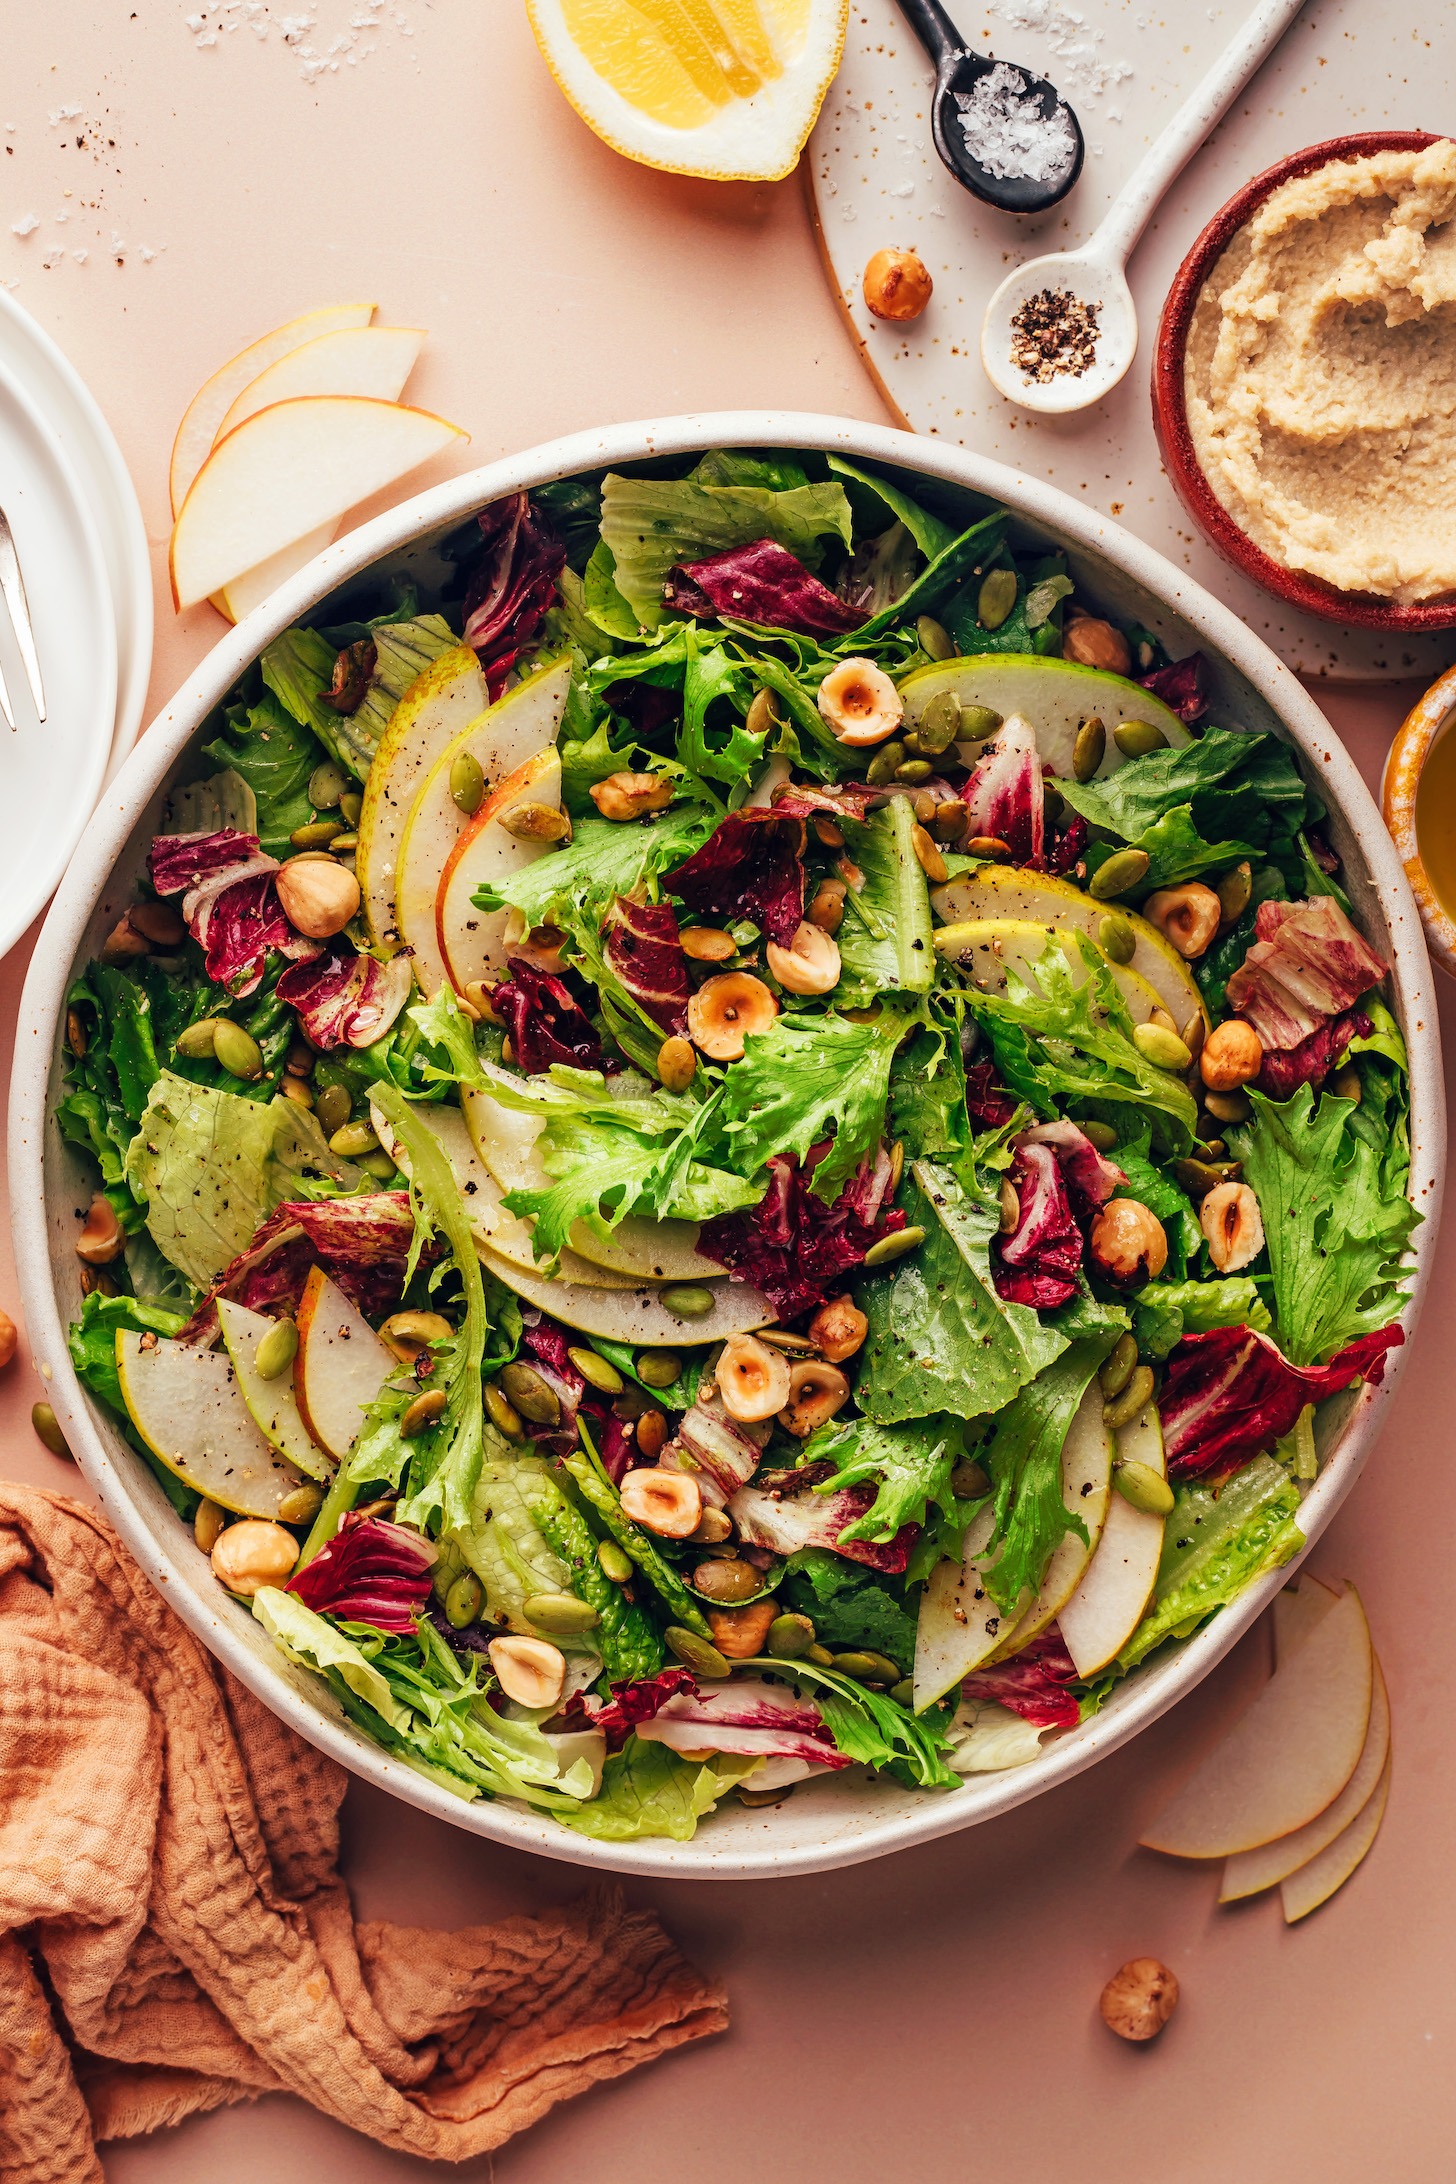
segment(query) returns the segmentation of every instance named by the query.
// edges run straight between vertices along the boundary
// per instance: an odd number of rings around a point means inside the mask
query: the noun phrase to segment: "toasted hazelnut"
[[[219,1534],[210,1554],[214,1573],[227,1590],[250,1597],[262,1588],[281,1586],[289,1575],[298,1556],[298,1542],[290,1532],[278,1524],[261,1520],[246,1520],[230,1526]]]
[[[1199,1209],[1199,1221],[1215,1267],[1221,1273],[1236,1272],[1250,1264],[1264,1247],[1265,1237],[1259,1203],[1252,1189],[1246,1184],[1230,1181],[1217,1184],[1203,1199]]]
[[[666,1417],[661,1411],[648,1409],[635,1421],[635,1437],[638,1451],[648,1464],[654,1464],[660,1455],[668,1437]]]
[[[1139,2042],[1151,2039],[1162,2029],[1179,2003],[1179,1984],[1174,1974],[1157,1959],[1146,1957],[1127,1961],[1102,1990],[1099,2006],[1105,2024],[1121,2038]]]
[[[654,774],[622,771],[590,786],[589,793],[602,817],[615,822],[628,822],[667,808],[673,800],[674,784],[669,777]]]
[[[283,910],[296,930],[309,938],[326,939],[340,933],[360,908],[361,894],[358,878],[344,866],[329,857],[303,857],[288,860],[279,869],[275,881]]]
[[[690,960],[704,962],[725,962],[737,951],[737,944],[730,932],[709,926],[691,926],[681,930],[680,937],[683,950]]]
[[[867,1337],[868,1319],[847,1294],[831,1298],[815,1312],[808,1325],[808,1337],[830,1363],[838,1363],[856,1354]]]
[[[825,1359],[803,1359],[791,1368],[788,1402],[779,1414],[781,1424],[798,1438],[805,1439],[839,1410],[848,1399],[850,1392],[849,1382],[837,1365]]]
[[[789,1400],[791,1389],[790,1366],[781,1352],[749,1334],[732,1337],[725,1346],[715,1370],[723,1405],[732,1417],[742,1422],[757,1422],[776,1416]]]
[[[91,1266],[108,1265],[120,1257],[124,1251],[126,1238],[117,1214],[107,1198],[99,1193],[93,1198],[87,1218],[75,1246],[78,1257]]]
[[[18,1331],[15,1323],[8,1313],[0,1311],[0,1369],[7,1367],[13,1362],[18,1346]]]
[[[641,1467],[628,1472],[621,1483],[620,1498],[623,1511],[643,1528],[666,1538],[687,1538],[695,1531],[702,1517],[702,1495],[696,1479],[689,1475],[657,1467]]]
[[[866,306],[877,317],[896,323],[916,319],[929,303],[933,290],[932,278],[922,259],[914,250],[884,248],[874,253],[864,269],[863,293]]]
[[[895,733],[903,719],[903,702],[893,682],[873,661],[853,657],[840,663],[822,679],[818,693],[818,709],[839,742],[851,747],[866,747],[881,743]]]
[[[180,946],[187,936],[187,927],[178,910],[169,903],[154,901],[134,904],[127,914],[129,925],[158,947],[174,948]]]
[[[103,963],[113,967],[150,954],[150,945],[143,933],[133,926],[128,915],[123,917],[108,937],[99,952]]]
[[[492,1668],[502,1692],[511,1701],[529,1709],[555,1706],[559,1702],[565,1681],[566,1661],[560,1649],[544,1639],[514,1635],[491,1640],[487,1649]]]
[[[818,883],[807,913],[808,921],[830,935],[837,934],[844,918],[847,887],[844,880],[825,878]]]
[[[707,1617],[715,1646],[727,1659],[749,1659],[761,1654],[770,1628],[780,1613],[779,1603],[773,1597],[750,1604],[707,1609]]]
[[[786,991],[801,995],[828,993],[840,981],[841,957],[836,941],[815,922],[800,922],[788,949],[770,940],[765,948],[768,968]]]
[[[1114,1198],[1097,1213],[1090,1234],[1090,1247],[1094,1263],[1105,1278],[1125,1286],[1138,1285],[1157,1276],[1167,1263],[1168,1249],[1166,1235],[1157,1217],[1138,1201],[1128,1198]]]
[[[1218,896],[1212,889],[1199,882],[1191,882],[1179,887],[1154,891],[1142,905],[1142,915],[1158,928],[1186,960],[1203,955],[1217,934],[1222,914]]]
[[[1065,659],[1127,677],[1133,668],[1131,649],[1125,636],[1107,621],[1084,615],[1069,623],[1064,632],[1061,656]]]
[[[1263,1065],[1263,1044],[1252,1026],[1237,1018],[1222,1023],[1207,1038],[1199,1058],[1199,1067],[1204,1086],[1217,1093],[1231,1092],[1257,1078]]]
[[[778,1012],[777,1001],[762,980],[746,972],[731,972],[709,977],[688,1003],[688,1031],[693,1044],[712,1059],[720,1061],[739,1059],[743,1054],[745,1037],[766,1031]]]

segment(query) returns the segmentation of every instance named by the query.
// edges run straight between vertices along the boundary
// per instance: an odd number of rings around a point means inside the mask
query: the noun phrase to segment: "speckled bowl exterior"
[[[1152,362],[1152,408],[1154,429],[1166,471],[1186,509],[1226,560],[1290,607],[1335,622],[1397,633],[1456,628],[1456,596],[1402,607],[1371,595],[1341,592],[1319,580],[1281,565],[1263,552],[1220,504],[1197,460],[1187,416],[1185,394],[1185,353],[1193,314],[1205,284],[1224,250],[1270,195],[1285,182],[1339,159],[1353,160],[1387,150],[1420,150],[1440,139],[1431,133],[1386,131],[1344,136],[1305,148],[1253,178],[1209,221],[1178,270],[1161,314]]]
[[[477,1836],[577,1864],[678,1878],[762,1878],[838,1868],[926,1841],[999,1815],[1082,1772],[1175,1704],[1235,1645],[1290,1574],[1271,1571],[1182,1645],[1128,1678],[1087,1722],[1053,1737],[1030,1766],[971,1778],[955,1792],[918,1793],[853,1772],[804,1784],[776,1809],[729,1806],[703,1823],[693,1841],[594,1842],[507,1802],[465,1802],[406,1766],[351,1724],[321,1681],[285,1661],[247,1610],[224,1593],[149,1469],[75,1378],[65,1334],[81,1305],[74,1211],[90,1185],[55,1123],[66,990],[126,907],[172,781],[204,772],[205,721],[243,671],[287,626],[325,602],[324,621],[349,620],[360,583],[395,573],[429,591],[444,572],[438,543],[499,496],[557,478],[726,446],[819,448],[882,467],[949,517],[971,521],[991,502],[1013,510],[1012,536],[1023,548],[1065,552],[1075,584],[1113,616],[1154,629],[1176,657],[1198,648],[1209,660],[1214,713],[1288,740],[1330,811],[1330,832],[1360,924],[1391,967],[1389,994],[1411,1054],[1412,1196],[1425,1218],[1415,1233],[1405,1348],[1393,1351],[1382,1387],[1357,1386],[1326,1405],[1319,1424],[1321,1470],[1302,1507],[1301,1525],[1312,1544],[1348,1495],[1379,1432],[1416,1325],[1436,1248],[1445,1161],[1444,1091],[1430,967],[1411,886],[1360,775],[1307,691],[1237,616],[1115,522],[1058,490],[950,443],[812,414],[752,412],[693,415],[578,434],[489,465],[418,496],[334,544],[219,643],[149,729],[93,815],[40,935],[29,969],[17,1029],[8,1136],[13,1236],[27,1335],[71,1448],[126,1545],[178,1614],[242,1682],[302,1736],[371,1783]]]
[[[1417,794],[1424,765],[1439,736],[1456,724],[1456,669],[1454,665],[1427,690],[1405,719],[1388,753],[1382,787],[1383,817],[1402,862],[1421,917],[1430,954],[1446,973],[1456,978],[1456,922],[1438,898],[1420,854],[1416,825]]]

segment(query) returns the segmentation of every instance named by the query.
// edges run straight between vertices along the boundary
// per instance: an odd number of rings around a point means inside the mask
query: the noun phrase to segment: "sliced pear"
[[[1368,1732],[1373,1673],[1369,1631],[1359,1597],[1351,1587],[1310,1633],[1141,1838],[1143,1846],[1190,1858],[1228,1857],[1290,1834],[1323,1812],[1345,1787],[1356,1767]]]
[[[987,1549],[994,1527],[994,1507],[989,1505],[974,1519],[965,1537],[963,1562],[943,1558],[935,1567],[925,1585],[918,1614],[912,1705],[916,1712],[935,1702],[993,1654],[1006,1627],[1007,1618],[984,1587],[983,1574]]]
[[[193,481],[214,446],[220,424],[238,395],[279,358],[323,335],[338,329],[367,326],[375,308],[374,304],[353,304],[325,308],[296,318],[261,338],[227,362],[204,383],[185,413],[175,438],[170,467],[171,513],[175,519]]]
[[[1074,1530],[1065,1533],[1052,1553],[1035,1599],[993,1657],[996,1662],[1016,1654],[1055,1619],[1073,1594],[1099,1545],[1109,1512],[1109,1496],[1114,1445],[1112,1432],[1103,1419],[1104,1395],[1095,1377],[1073,1418],[1061,1456],[1063,1506],[1084,1521],[1090,1539],[1085,1544]]]
[[[1275,1667],[1281,1667],[1341,1596],[1334,1589],[1305,1571],[1294,1584],[1284,1587],[1274,1600],[1272,1617]]]
[[[173,528],[169,563],[174,604],[180,611],[193,605],[464,438],[463,430],[426,411],[355,396],[309,396],[276,403],[246,419],[214,447],[192,482]]]
[[[234,579],[212,595],[211,604],[236,625],[260,604],[265,603],[281,585],[300,570],[332,541],[337,527],[336,521],[329,521],[272,556],[268,560]]]
[[[1109,908],[1064,879],[1004,865],[984,865],[977,872],[960,875],[932,891],[931,900],[936,916],[945,923],[1007,919],[1034,923],[1066,933],[1077,932],[1096,942]],[[1132,911],[1123,911],[1134,931],[1135,947],[1131,968],[1153,987],[1180,1029],[1197,1010],[1207,1016],[1200,990],[1187,963],[1153,925]]]
[[[722,1275],[723,1267],[697,1250],[698,1225],[686,1221],[627,1218],[614,1227],[611,1243],[604,1243],[584,1221],[576,1222],[568,1235],[575,1256],[631,1283],[703,1281]],[[545,1121],[504,1106],[480,1091],[463,1090],[460,1102],[474,1146],[502,1192],[550,1188],[551,1182],[536,1143]]]
[[[337,1285],[316,1266],[307,1277],[297,1317],[300,1338],[293,1369],[294,1392],[300,1414],[312,1439],[337,1461],[348,1455],[361,1430],[364,1410],[374,1401],[385,1381],[400,1368],[398,1361]]]
[[[1369,1725],[1359,1761],[1347,1785],[1324,1811],[1300,1830],[1226,1860],[1220,1891],[1220,1903],[1242,1899],[1280,1882],[1320,1855],[1358,1817],[1376,1790],[1385,1771],[1390,1747],[1390,1712],[1385,1682],[1376,1660]]]
[[[435,940],[439,959],[456,991],[505,967],[508,937],[518,937],[523,925],[518,913],[509,908],[487,913],[474,905],[474,894],[488,881],[495,881],[549,853],[551,844],[515,837],[500,821],[517,803],[559,805],[561,792],[560,760],[550,746],[523,762],[487,797],[448,853],[439,881],[435,905]]]
[[[298,1409],[289,1371],[267,1380],[257,1371],[256,1356],[259,1344],[274,1328],[278,1321],[229,1299],[218,1299],[218,1311],[223,1338],[241,1394],[252,1417],[270,1444],[308,1475],[324,1483],[332,1478],[332,1468],[324,1452],[312,1442]]]
[[[446,863],[471,821],[452,800],[451,777],[456,760],[464,754],[476,759],[486,782],[487,796],[524,763],[553,752],[570,687],[571,661],[563,659],[521,683],[470,724],[440,753],[415,794],[399,847],[395,891],[395,926],[403,944],[412,952],[416,981],[428,998],[449,978],[435,928],[437,900]],[[555,798],[560,795],[558,767]]]
[[[245,1404],[228,1354],[122,1329],[116,1335],[116,1359],[121,1392],[131,1421],[152,1453],[187,1486],[226,1509],[244,1516],[275,1520],[284,1501],[306,1483],[303,1472],[285,1459],[266,1438]]]
[[[1024,982],[1037,989],[1036,965],[1046,947],[1057,942],[1045,925],[1014,919],[983,919],[942,926],[933,935],[937,953],[958,965],[981,991],[1004,992],[1009,968]],[[1156,989],[1136,970],[1114,962],[1099,949],[1134,1023],[1147,1022],[1155,1010],[1164,1006]],[[1090,972],[1078,949],[1063,952],[1077,986],[1084,984]]]
[[[1005,719],[1021,713],[1033,726],[1042,763],[1063,778],[1072,778],[1074,743],[1083,719],[1101,717],[1106,729],[1106,752],[1097,774],[1104,776],[1126,763],[1112,732],[1123,721],[1146,722],[1159,728],[1173,747],[1182,748],[1193,740],[1187,728],[1161,700],[1131,680],[1073,662],[1033,655],[985,654],[944,662],[918,671],[898,686],[908,716],[916,722],[931,699],[945,691],[953,692],[964,706],[985,706]],[[965,762],[972,762],[979,745],[958,746]]]
[[[392,402],[398,399],[415,363],[425,336],[423,329],[359,326],[336,329],[320,334],[279,358],[242,389],[221,421],[216,436],[219,440],[251,415],[277,402],[303,396],[359,396]]]
[[[392,954],[403,945],[395,925],[395,895],[399,849],[417,789],[438,756],[487,709],[489,701],[485,677],[473,649],[462,644],[438,655],[404,692],[386,726],[369,766],[360,813],[355,864],[367,926],[374,945]]]
[[[1101,1536],[1072,1593],[1058,1612],[1059,1629],[1080,1677],[1088,1678],[1113,1660],[1139,1623],[1152,1593],[1164,1543],[1165,1519],[1136,1509],[1114,1488],[1110,1495]],[[1117,1461],[1141,1463],[1161,1477],[1167,1476],[1157,1405],[1151,1403],[1115,1435]]]
[[[1388,1754],[1380,1782],[1360,1813],[1321,1852],[1280,1883],[1284,1923],[1294,1923],[1322,1905],[1346,1882],[1371,1849],[1384,1817],[1390,1784],[1391,1760]]]
[[[672,1315],[654,1288],[609,1288],[527,1275],[487,1246],[478,1248],[482,1264],[524,1300],[567,1324],[589,1334],[635,1346],[675,1348],[685,1343],[696,1345],[718,1342],[774,1323],[776,1315],[767,1300],[745,1283],[722,1280],[711,1285],[714,1302],[708,1314],[689,1320]]]

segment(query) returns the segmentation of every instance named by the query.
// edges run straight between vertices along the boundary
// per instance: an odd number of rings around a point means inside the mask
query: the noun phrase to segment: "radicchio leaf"
[[[1063,876],[1074,871],[1085,854],[1089,838],[1088,823],[1079,815],[1073,815],[1067,826],[1056,837],[1047,857],[1047,870],[1052,875]]]
[[[1160,700],[1185,724],[1192,725],[1202,719],[1208,708],[1208,664],[1201,652],[1196,652],[1136,680]]]
[[[1015,1231],[1000,1240],[992,1277],[998,1294],[1005,1301],[1047,1310],[1062,1305],[1076,1293],[1083,1252],[1083,1238],[1075,1220],[1060,1166],[1050,1145],[1018,1141],[1010,1177],[1020,1207]]]
[[[523,1345],[530,1350],[535,1369],[558,1399],[559,1420],[554,1424],[524,1421],[529,1438],[540,1448],[558,1457],[569,1453],[579,1444],[577,1417],[588,1383],[570,1358],[568,1336],[556,1321],[541,1317],[523,1328]]]
[[[1044,859],[1044,801],[1043,780],[1034,729],[1022,715],[1012,714],[984,748],[961,793],[968,812],[967,837],[993,837],[1007,843],[1016,864],[1042,870]]]
[[[1405,1333],[1397,1322],[1361,1336],[1323,1366],[1299,1368],[1288,1362],[1270,1338],[1243,1325],[1186,1335],[1170,1352],[1159,1407],[1169,1479],[1213,1478],[1231,1473],[1292,1430],[1303,1407],[1338,1392],[1359,1377],[1378,1387],[1383,1377],[1386,1351],[1403,1343]]]
[[[298,934],[287,919],[274,882],[278,861],[260,851],[258,837],[224,828],[213,833],[155,837],[148,859],[153,885],[160,898],[183,893],[182,914],[193,937],[204,950],[208,975],[237,999],[253,993],[261,982],[270,948],[299,963],[318,954],[318,944]]]
[[[336,658],[330,689],[324,694],[324,702],[340,715],[351,715],[358,710],[363,701],[377,666],[377,647],[372,637],[357,641],[341,649]]]
[[[534,636],[556,593],[557,581],[566,562],[566,548],[543,513],[523,490],[490,504],[477,517],[486,548],[471,574],[465,594],[463,642],[478,653],[492,702],[501,695],[514,660]]]
[[[1097,1150],[1081,1128],[1069,1119],[1060,1119],[1033,1126],[1016,1139],[1014,1149],[1032,1145],[1045,1145],[1051,1150],[1080,1214],[1086,1215],[1106,1204],[1118,1189],[1126,1186],[1128,1180],[1124,1172]]]
[[[1287,1101],[1303,1084],[1321,1082],[1339,1062],[1354,1036],[1369,1037],[1373,1028],[1370,1018],[1357,1008],[1325,1022],[1308,1038],[1292,1049],[1266,1051],[1256,1084],[1256,1088],[1275,1101]]]
[[[325,952],[286,971],[278,981],[278,996],[296,1011],[304,1033],[313,1045],[325,1051],[343,1046],[362,1048],[372,1045],[388,1031],[409,998],[413,977],[409,955],[400,954],[383,963],[369,955],[347,952],[331,945]]]
[[[605,953],[609,967],[647,1015],[667,1034],[680,1034],[685,1026],[691,989],[676,916],[669,904],[645,905],[618,896],[607,919]]]
[[[773,809],[806,820],[818,812],[833,818],[847,818],[862,824],[872,810],[886,801],[889,793],[888,788],[849,782],[835,784],[831,788],[805,781],[785,784],[775,791],[771,800]]]
[[[863,609],[840,600],[777,541],[765,539],[699,561],[670,568],[664,586],[664,604],[675,613],[703,619],[719,617],[811,635],[840,636],[858,628],[867,618]]]
[[[819,1479],[833,1475],[832,1468],[808,1467],[770,1489],[761,1484],[740,1487],[726,1506],[742,1541],[785,1557],[812,1546],[823,1547],[870,1568],[894,1575],[904,1572],[921,1527],[912,1523],[902,1526],[891,1541],[878,1543],[857,1539],[841,1541],[841,1534],[866,1514],[878,1496],[877,1485],[862,1482],[825,1495],[812,1490]]]
[[[662,1468],[684,1471],[696,1479],[705,1505],[721,1509],[757,1469],[761,1453],[759,1444],[729,1418],[719,1397],[706,1405],[697,1401],[681,1418],[675,1439],[665,1446],[658,1460]]]
[[[770,1179],[765,1196],[749,1210],[717,1217],[701,1225],[698,1249],[768,1297],[783,1320],[824,1303],[848,1270],[861,1264],[872,1243],[906,1225],[902,1210],[882,1211],[890,1183],[890,1159],[883,1147],[865,1160],[833,1203],[827,1206],[809,1189],[809,1181],[830,1140],[812,1146],[801,1169],[792,1154],[775,1155],[767,1163]]]
[[[1257,940],[1227,984],[1228,1006],[1252,1024],[1265,1049],[1290,1050],[1316,1033],[1324,1019],[1342,1013],[1386,975],[1387,966],[1354,927],[1331,895],[1300,903],[1263,902],[1256,913]]]
[[[965,1071],[967,1111],[972,1120],[984,1129],[999,1129],[1014,1116],[1018,1104],[1015,1098],[1004,1086],[992,1062],[986,1061],[968,1066]]]
[[[359,1310],[374,1318],[388,1312],[401,1298],[414,1225],[407,1192],[393,1191],[346,1198],[282,1203],[257,1231],[252,1243],[223,1272],[177,1337],[181,1342],[211,1342],[218,1329],[216,1298],[225,1296],[259,1312],[291,1316],[297,1310],[309,1272],[316,1263],[328,1273]],[[438,1255],[438,1246],[427,1246],[425,1256]]]
[[[680,1691],[635,1727],[639,1738],[681,1750],[709,1749],[742,1755],[799,1758],[824,1766],[843,1767],[853,1762],[838,1751],[817,1707],[778,1686],[770,1686],[759,1679],[735,1678],[731,1683],[702,1685],[693,1695]]]
[[[604,1732],[609,1753],[620,1750],[631,1731],[642,1723],[653,1719],[670,1700],[678,1697],[697,1698],[699,1685],[687,1667],[669,1666],[652,1677],[612,1683],[610,1699],[604,1701],[589,1693],[574,1693],[558,1718],[569,1727],[589,1727]]]
[[[410,1635],[431,1594],[431,1571],[437,1557],[433,1544],[395,1525],[370,1518],[338,1533],[285,1587],[313,1610],[338,1620],[364,1623],[389,1634]]]
[[[562,980],[533,966],[517,955],[507,960],[508,980],[495,986],[491,1005],[508,1023],[513,1050],[520,1068],[528,1075],[541,1074],[555,1064],[611,1073],[621,1065],[605,1058],[597,1032]]]
[[[962,1684],[962,1700],[993,1700],[1038,1727],[1072,1727],[1081,1719],[1077,1700],[1066,1687],[1076,1679],[1076,1669],[1055,1622],[1004,1663],[974,1673]]]
[[[713,916],[723,921],[752,920],[769,940],[788,947],[803,917],[805,877],[801,860],[806,838],[803,819],[775,808],[746,808],[725,818],[694,856],[665,876],[665,887],[701,916]]]

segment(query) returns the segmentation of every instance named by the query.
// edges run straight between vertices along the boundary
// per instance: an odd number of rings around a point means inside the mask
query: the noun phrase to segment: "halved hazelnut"
[[[743,1422],[758,1422],[775,1416],[791,1397],[791,1368],[782,1353],[749,1334],[732,1337],[726,1344],[716,1366],[716,1376],[724,1407],[733,1418]]]
[[[702,1495],[696,1478],[656,1466],[636,1468],[625,1475],[620,1490],[621,1506],[626,1514],[645,1529],[667,1538],[687,1538],[695,1531],[702,1517]]]
[[[830,935],[836,934],[843,921],[847,886],[844,879],[825,879],[819,881],[808,909],[808,921]]]
[[[1203,955],[1217,934],[1222,914],[1219,896],[1210,888],[1196,881],[1176,888],[1157,890],[1148,897],[1142,906],[1142,913],[1171,943],[1183,957],[1190,960]]]
[[[786,991],[801,995],[828,993],[838,983],[841,975],[841,956],[836,941],[815,922],[800,922],[788,949],[772,941],[766,943],[767,966]]]
[[[865,1341],[868,1329],[868,1319],[847,1294],[831,1298],[815,1312],[808,1325],[808,1337],[830,1363],[838,1363],[857,1353]]]
[[[1231,1181],[1218,1184],[1204,1196],[1199,1209],[1199,1221],[1215,1267],[1221,1273],[1233,1273],[1250,1264],[1264,1247],[1265,1236],[1258,1199],[1249,1185]]]
[[[818,709],[839,742],[855,747],[871,746],[887,740],[902,725],[904,704],[893,682],[876,664],[866,659],[852,658],[842,662],[821,680],[818,693]]]
[[[1158,1275],[1167,1263],[1168,1249],[1164,1227],[1151,1210],[1131,1198],[1114,1198],[1100,1210],[1092,1226],[1089,1242],[1092,1258],[1099,1272],[1112,1281],[1125,1286],[1138,1285]]]
[[[673,800],[674,784],[669,777],[654,774],[622,771],[592,785],[588,792],[603,818],[616,822],[627,822],[667,808]]]
[[[802,1360],[791,1369],[788,1402],[780,1413],[780,1423],[798,1438],[805,1439],[839,1410],[848,1399],[850,1392],[849,1382],[838,1366],[825,1359]]]
[[[94,1197],[76,1244],[77,1256],[91,1266],[110,1264],[121,1256],[125,1248],[126,1238],[118,1217],[109,1200],[100,1193]]]
[[[547,1641],[533,1637],[513,1635],[492,1640],[487,1649],[492,1668],[502,1691],[513,1702],[533,1710],[557,1705],[565,1682],[566,1661],[561,1650]]]
[[[722,1061],[738,1059],[743,1055],[745,1037],[767,1031],[778,1012],[777,1002],[763,980],[743,971],[711,976],[688,1002],[688,1032],[694,1044],[712,1059]]]

